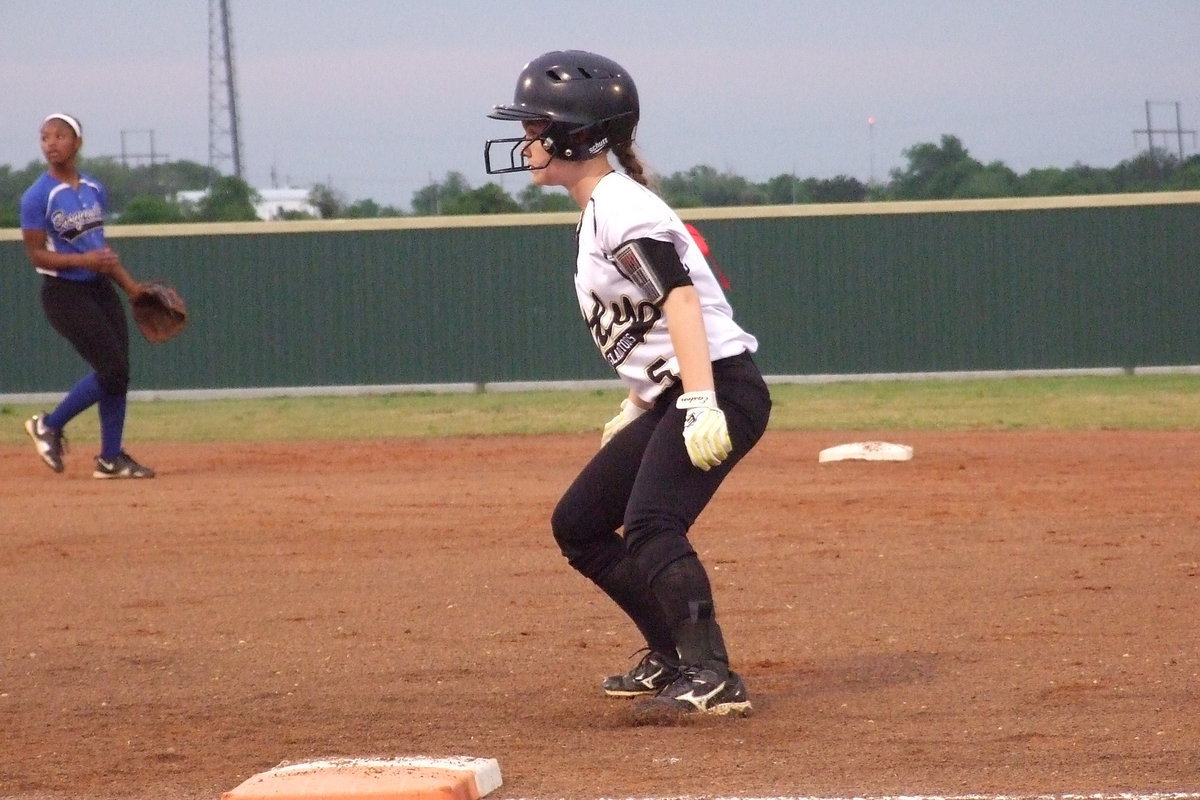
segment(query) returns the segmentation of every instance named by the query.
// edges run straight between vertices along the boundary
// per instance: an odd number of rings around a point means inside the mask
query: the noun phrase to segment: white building
[[[309,201],[310,190],[302,188],[271,188],[255,190],[259,198],[255,205],[256,215],[262,220],[277,220],[286,213],[303,213],[315,218],[320,218],[319,210]],[[176,201],[181,204],[187,204],[195,207],[208,195],[207,190],[180,191],[176,195]]]
[[[277,220],[285,213],[302,213],[315,218],[320,218],[319,210],[309,200],[310,190],[297,188],[274,188],[257,190],[260,199],[255,204],[256,212],[261,220]]]

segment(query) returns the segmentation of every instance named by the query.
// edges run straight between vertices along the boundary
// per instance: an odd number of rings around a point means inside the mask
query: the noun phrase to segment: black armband
[[[614,250],[612,258],[620,274],[638,286],[649,300],[656,303],[662,301],[673,288],[693,284],[688,271],[683,264],[671,242],[648,238],[641,238],[623,242]]]

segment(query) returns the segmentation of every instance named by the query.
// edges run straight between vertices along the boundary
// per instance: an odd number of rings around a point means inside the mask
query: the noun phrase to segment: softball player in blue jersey
[[[143,288],[125,269],[116,253],[106,245],[103,226],[106,192],[98,181],[78,171],[76,161],[83,142],[80,122],[70,115],[58,113],[49,115],[41,125],[41,148],[49,168],[21,197],[20,218],[25,251],[36,271],[44,276],[41,291],[42,307],[51,326],[64,337],[93,369],[77,383],[51,413],[35,415],[24,424],[42,460],[55,472],[64,472],[65,426],[93,404],[98,406],[102,442],[92,475],[96,478],[151,478],[155,473],[125,452],[122,445],[130,371],[129,336],[124,308],[113,282],[134,298]]]
[[[737,324],[718,280],[682,220],[651,190],[632,143],[640,112],[636,87],[628,72],[609,58],[582,51],[556,51],[535,58],[520,72],[513,103],[493,107],[489,117],[522,122],[524,136],[487,141],[484,164],[490,175],[529,170],[534,185],[565,187],[582,211],[576,234],[575,288],[582,316],[598,348],[630,390],[617,415],[604,427],[600,448],[564,494],[551,516],[553,534],[568,562],[607,594],[633,621],[646,642],[645,654],[631,671],[605,679],[602,690],[616,696],[648,695],[633,704],[634,721],[652,722],[687,714],[747,715],[752,708],[743,679],[732,671],[706,571],[686,535],[733,466],[755,445],[767,427],[771,404],[768,389],[752,357],[759,343]],[[502,145],[500,163],[492,165],[496,145]],[[610,152],[623,171],[610,165]]]

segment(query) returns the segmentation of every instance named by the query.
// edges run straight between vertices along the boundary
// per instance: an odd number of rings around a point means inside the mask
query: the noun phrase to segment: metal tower
[[[229,6],[229,0],[209,0],[209,166],[218,172],[222,172],[221,165],[231,160],[233,175],[239,178],[243,176],[239,121]]]

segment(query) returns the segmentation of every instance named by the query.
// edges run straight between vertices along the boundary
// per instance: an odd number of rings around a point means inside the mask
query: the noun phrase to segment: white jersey
[[[577,233],[578,247],[575,282],[581,313],[599,350],[633,393],[643,401],[651,402],[680,379],[678,363],[659,298],[649,298],[640,286],[617,269],[611,254],[625,241],[643,238],[672,242],[698,293],[712,361],[757,350],[757,340],[734,323],[732,310],[712,270],[680,218],[660,197],[625,175],[614,171],[600,180],[582,213]]]

